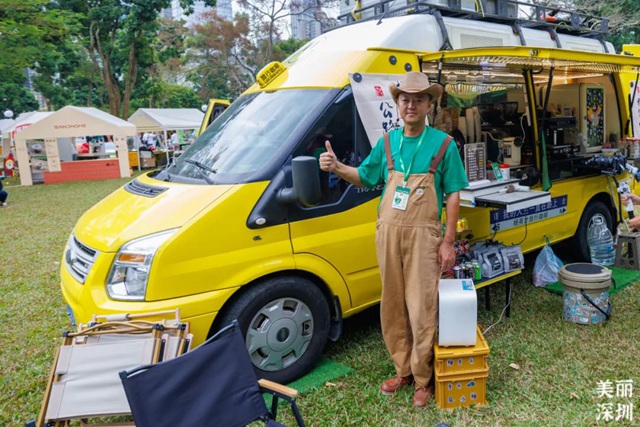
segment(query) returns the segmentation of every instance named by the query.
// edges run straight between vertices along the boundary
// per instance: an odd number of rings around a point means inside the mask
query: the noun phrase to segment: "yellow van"
[[[229,100],[223,99],[210,99],[206,105],[205,116],[203,117],[203,121],[199,130],[198,135],[204,132],[209,125],[218,117],[222,114],[222,113],[230,104]],[[203,109],[205,107],[203,104]]]
[[[145,313],[177,308],[189,323],[197,344],[233,319],[239,319],[257,375],[285,383],[304,374],[318,361],[327,340],[340,337],[342,319],[379,303],[381,286],[374,247],[375,220],[381,188],[358,188],[318,170],[316,158],[327,138],[342,161],[356,166],[366,157],[383,130],[398,123],[396,113],[381,79],[398,80],[405,71],[421,70],[447,87],[433,124],[449,131],[456,120],[453,103],[481,100],[473,106],[505,103],[497,109],[517,123],[483,117],[478,130],[488,154],[495,148],[504,159],[504,148],[520,137],[521,160],[511,171],[525,170],[517,183],[529,182],[529,199],[507,200],[470,190],[460,214],[467,219],[475,241],[490,238],[510,244],[519,242],[524,253],[541,247],[548,236],[553,242],[574,237],[577,250],[586,259],[586,229],[595,216],[603,217],[612,230],[621,216],[615,186],[605,164],[587,162],[609,139],[639,136],[638,116],[630,116],[630,90],[637,81],[639,57],[614,54],[612,46],[576,31],[563,32],[561,27],[526,28],[510,18],[449,11],[410,4],[412,14],[354,23],[319,36],[282,63],[269,64],[257,77],[257,82],[227,108],[170,167],[139,176],[91,208],[78,220],[65,250],[61,272],[62,293],[76,322],[87,322],[94,313]],[[546,113],[552,104],[568,117],[581,120],[580,90],[568,90],[557,100],[552,99],[555,85],[595,83],[604,120],[598,134],[607,141],[577,138],[582,130],[569,131],[564,137],[574,145],[564,153],[558,143],[543,147],[541,139],[561,127],[544,125],[557,116]],[[482,143],[466,134],[466,145]]]

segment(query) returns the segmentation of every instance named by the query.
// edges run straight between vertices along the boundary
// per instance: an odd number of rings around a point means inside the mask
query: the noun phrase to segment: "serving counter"
[[[43,172],[44,184],[73,181],[98,180],[120,178],[120,173],[119,160],[116,158],[109,158],[107,159],[92,159],[79,161],[63,162],[60,163],[61,170],[58,172]]]

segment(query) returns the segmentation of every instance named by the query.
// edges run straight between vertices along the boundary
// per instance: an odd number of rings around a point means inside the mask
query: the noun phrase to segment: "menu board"
[[[464,145],[464,165],[469,182],[471,182],[486,179],[486,150],[485,143],[468,143]]]

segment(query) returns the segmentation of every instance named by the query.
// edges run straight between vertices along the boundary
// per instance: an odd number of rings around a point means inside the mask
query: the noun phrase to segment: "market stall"
[[[2,120],[2,125],[0,125],[0,129],[2,137],[2,159],[5,175],[13,176],[15,166],[15,149],[14,140],[17,133],[25,129],[34,123],[53,113],[49,112],[26,112],[21,114],[12,120]]]
[[[6,173],[4,167],[4,160],[10,153],[10,141],[8,137],[5,144],[5,139],[1,137],[3,130],[13,126],[16,120],[10,119],[0,119],[0,159],[2,162],[0,165],[0,176],[5,176]]]
[[[140,108],[127,120],[137,126],[137,133],[161,133],[163,142],[159,147],[162,152],[157,151],[155,158],[159,163],[162,161],[168,161],[171,150],[168,143],[169,139],[168,132],[175,132],[178,137],[177,147],[173,148],[178,151],[190,142],[186,133],[195,134],[201,125],[204,118],[204,113],[197,109],[193,108],[162,109],[150,108]]]
[[[133,137],[136,131],[135,126],[119,118],[92,107],[81,107],[67,106],[41,119],[14,135],[18,166],[31,173],[20,172],[20,177],[22,185],[32,185],[34,181],[32,175],[35,169],[41,171],[44,183],[74,180],[106,179],[110,178],[127,177],[131,176],[126,143],[127,137]],[[105,135],[111,138],[115,147],[115,158],[97,158],[79,161],[61,161],[60,144],[78,137],[85,137],[92,135]]]

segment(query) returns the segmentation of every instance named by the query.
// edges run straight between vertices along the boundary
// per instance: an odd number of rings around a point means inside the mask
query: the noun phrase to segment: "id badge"
[[[393,203],[391,208],[402,210],[406,210],[408,203],[410,192],[410,188],[401,186],[397,186],[394,195]]]

